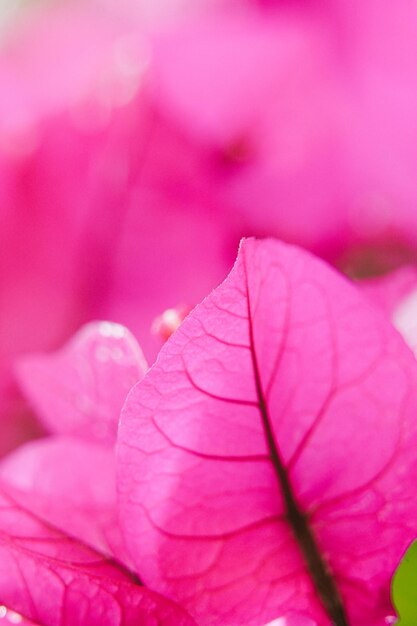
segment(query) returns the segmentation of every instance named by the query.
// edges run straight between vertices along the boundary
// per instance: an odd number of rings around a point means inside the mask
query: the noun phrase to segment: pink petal
[[[296,610],[322,625],[378,626],[391,611],[389,579],[417,529],[417,505],[415,493],[417,429],[416,362],[386,318],[346,280],[307,253],[272,240],[244,242],[235,267],[225,282],[195,309],[163,348],[156,364],[129,395],[121,419],[118,474],[122,523],[128,547],[143,579],[154,588],[182,602],[203,625],[256,626]],[[294,525],[302,525],[302,542],[310,531],[317,544],[319,556],[329,568],[347,614],[345,621],[324,609],[294,534]],[[290,497],[284,498],[285,477],[289,482]],[[294,507],[305,516],[297,518]]]
[[[12,490],[2,488],[0,492],[0,578],[1,600],[7,607],[44,626],[99,624],[103,626],[129,626],[162,624],[168,626],[189,625],[193,623],[183,612],[160,596],[136,584],[131,576],[97,553],[49,526],[29,511],[16,504]]]
[[[52,432],[73,435],[86,439],[112,445],[115,440],[120,412],[127,394],[134,383],[141,379],[147,368],[143,355],[136,341],[127,329],[117,324],[106,322],[95,322],[87,325],[58,353],[30,356],[21,360],[18,367],[18,375],[24,392],[31,402],[43,424]]]
[[[340,233],[346,219],[344,208],[348,199],[340,128],[344,121],[349,100],[341,88],[334,48],[333,34],[325,20],[321,22],[305,3],[302,10],[293,3],[285,3],[276,14],[263,15],[253,11],[219,12],[211,19],[195,20],[156,39],[153,61],[150,71],[156,101],[165,114],[212,157],[204,174],[211,179],[211,187],[220,202],[231,209],[244,234],[266,232],[309,245],[324,247],[346,236]],[[327,51],[330,42],[332,54]]]
[[[417,269],[412,266],[408,266],[379,278],[359,282],[358,285],[365,294],[386,313],[411,349],[412,349],[417,356]]]
[[[411,265],[403,267],[384,276],[357,282],[358,286],[368,297],[391,317],[397,307],[417,286],[417,268]]]
[[[191,308],[213,288],[231,265],[233,260],[230,255],[232,247],[225,244],[230,241],[237,242],[226,216],[214,212],[205,203],[201,192],[196,198],[183,190],[184,182],[174,182],[162,192],[151,188],[163,183],[148,180],[147,184],[134,189],[117,244],[112,252],[112,279],[107,302],[97,311],[105,311],[106,317],[117,320],[129,327],[139,339],[147,358],[153,362],[162,344],[161,339],[151,334],[151,329],[154,318],[168,308],[184,305]],[[152,148],[144,166],[148,177],[152,177],[148,170],[169,172],[168,166],[161,166],[160,143],[166,140],[159,137],[157,131],[153,131]],[[172,153],[181,163],[183,154],[177,150]],[[192,179],[194,174],[183,173],[185,177]]]
[[[92,318],[92,300],[104,297],[101,282],[109,283],[106,267],[107,248],[112,247],[120,216],[120,197],[115,198],[118,174],[126,146],[122,139],[133,136],[131,116],[123,109],[124,128],[111,119],[117,100],[125,92],[126,66],[141,65],[140,38],[137,33],[130,56],[130,42],[116,19],[111,21],[86,2],[69,7],[66,3],[26,3],[30,14],[2,43],[0,58],[0,153],[0,247],[1,251],[0,298],[0,404],[3,403],[3,384],[12,385],[11,362],[18,354],[55,349],[84,322]],[[13,399],[7,398],[4,411],[14,410]],[[100,216],[95,219],[98,206]],[[0,420],[4,414],[0,406]]]
[[[124,542],[119,529],[116,506],[115,463],[113,450],[98,444],[65,436],[55,436],[26,444],[4,459],[0,465],[0,476],[3,483],[9,485],[14,489],[16,498],[29,509],[67,534],[130,567],[131,562],[125,550]]]
[[[193,306],[219,281],[232,262],[225,243],[228,237],[224,215],[214,217],[213,201],[199,169],[208,156],[159,113],[150,98],[144,82],[149,58],[140,22],[128,23],[118,4],[101,12],[89,2],[70,6],[65,3],[44,3],[18,32],[12,34],[0,54],[0,93],[8,95],[0,100],[0,246],[2,252],[0,326],[0,368],[8,369],[16,355],[58,348],[83,322],[105,318],[127,324],[138,338],[149,359],[155,357],[162,343],[150,334],[151,321],[169,307],[182,303]],[[33,41],[39,42],[34,51]]]
[[[156,39],[154,58],[150,73],[154,78],[154,94],[161,110],[192,138],[215,156],[205,174],[215,192],[246,225],[247,232],[273,234],[311,247],[335,259],[358,243],[389,243],[409,249],[415,246],[417,236],[415,171],[417,136],[416,132],[417,84],[416,76],[417,8],[412,0],[394,3],[388,0],[300,2],[258,0],[258,4],[276,6],[269,12],[243,10],[232,12],[217,11],[215,18],[195,20]]]
[[[11,378],[11,374],[8,367],[4,364],[0,364],[0,430],[1,434],[0,443],[0,457],[2,457],[22,443],[45,433],[27,404],[17,386]]]
[[[392,315],[392,320],[394,325],[401,334],[416,356],[417,356],[417,288],[414,288],[414,290],[400,301],[399,302]]]

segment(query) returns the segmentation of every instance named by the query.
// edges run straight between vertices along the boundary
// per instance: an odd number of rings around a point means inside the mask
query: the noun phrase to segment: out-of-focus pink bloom
[[[159,313],[182,302],[192,305],[218,282],[231,260],[222,222],[206,192],[189,184],[200,161],[200,151],[190,149],[187,141],[165,122],[142,88],[149,58],[144,37],[136,25],[128,28],[124,20],[108,19],[90,5],[75,8],[65,5],[35,13],[4,46],[0,56],[0,91],[8,95],[0,101],[0,300],[0,414],[2,422],[13,413],[12,426],[23,412],[10,367],[11,360],[23,353],[55,348],[84,322],[101,316],[127,322],[142,343],[150,362],[155,356],[162,341],[151,333],[151,323]],[[9,444],[4,427],[4,449],[13,447],[15,434],[10,430]]]
[[[206,170],[219,199],[244,220],[247,231],[272,233],[308,246],[335,259],[350,246],[381,242],[405,246],[414,245],[417,240],[415,168],[417,161],[417,96],[415,58],[417,51],[417,7],[412,0],[396,3],[329,0],[324,2],[271,2],[267,12],[244,9],[230,13],[219,12],[217,18],[199,20],[156,40],[153,69],[155,98],[171,120],[213,154]]]
[[[2,461],[0,468],[1,485],[0,550],[4,569],[0,568],[2,599],[7,605],[48,626],[54,626],[66,619],[70,624],[101,623],[113,626],[155,623],[190,626],[194,623],[181,609],[143,588],[135,578],[133,564],[125,548],[118,521],[116,502],[114,446],[119,413],[130,386],[143,375],[144,359],[132,336],[119,325],[102,322],[89,325],[77,335],[67,347],[59,353],[27,358],[20,368],[20,377],[31,402],[36,408],[42,420],[52,432],[74,434],[50,436],[23,446]],[[32,577],[35,570],[37,574],[35,594]],[[36,549],[38,541],[43,548]]]
[[[115,89],[123,93],[123,73],[117,53],[123,58],[121,33],[89,11],[69,11],[63,7],[33,16],[33,22],[21,25],[21,30],[4,46],[0,56],[0,90],[5,96],[0,99],[0,189],[1,199],[0,222],[0,369],[1,373],[0,414],[10,411],[10,400],[15,394],[9,368],[11,359],[22,352],[51,348],[57,345],[88,316],[91,298],[100,297],[101,289],[94,296],[91,292],[92,283],[98,285],[99,267],[98,261],[109,220],[109,204],[101,206],[101,218],[92,234],[93,198],[105,177],[104,189],[112,188],[103,161],[110,138],[108,131]],[[105,259],[102,255],[100,263],[104,269]],[[120,153],[116,151],[113,158],[117,161]]]
[[[174,185],[164,193],[144,185],[134,188],[125,221],[125,228],[120,234],[118,245],[112,249],[113,262],[106,299],[95,311],[95,317],[104,317],[119,321],[131,329],[138,338],[149,362],[153,361],[162,344],[161,339],[151,332],[154,318],[168,309],[184,305],[192,307],[221,280],[221,275],[232,265],[231,252],[239,237],[233,235],[234,228],[217,213],[189,193],[183,195],[183,187]]]
[[[351,246],[401,237],[401,246],[414,240],[414,141],[412,118],[417,107],[413,76],[414,4],[390,5],[345,3],[329,0],[322,5],[316,2],[276,2],[265,11],[253,2],[226,2],[197,10],[198,20],[155,38],[150,48],[137,18],[127,25],[130,3],[100,11],[100,3],[66,5],[35,14],[5,46],[0,57],[0,90],[9,95],[0,102],[0,248],[0,329],[0,413],[21,412],[9,365],[17,354],[56,347],[84,321],[102,316],[125,323],[139,339],[150,363],[161,343],[150,331],[153,319],[168,308],[197,303],[220,279],[231,262],[231,251],[241,234],[273,232],[335,257]],[[176,2],[170,5],[175,15],[186,15]]]
[[[392,317],[393,324],[397,328],[417,357],[417,283],[411,293],[399,301],[393,312]]]
[[[156,315],[182,301],[193,304],[220,280],[231,254],[223,242],[228,225],[214,211],[214,203],[204,188],[191,184],[200,166],[201,153],[167,123],[148,98],[144,85],[149,58],[145,39],[137,29],[126,33],[126,27],[101,19],[96,11],[66,7],[41,13],[6,49],[0,59],[0,88],[7,92],[12,86],[16,101],[3,103],[0,131],[3,166],[0,171],[5,178],[1,233],[8,245],[2,249],[7,308],[2,310],[8,343],[2,350],[15,353],[55,346],[83,321],[123,310],[120,320],[138,333],[151,359],[156,355],[158,343],[150,337],[150,324]],[[26,143],[17,156],[11,157],[22,141]],[[31,43],[33,39],[40,42],[34,55]],[[33,334],[31,324],[38,328]]]
[[[410,347],[417,357],[417,269],[414,267],[405,267],[396,271],[375,279],[364,281],[359,284],[363,292],[380,308],[384,311]]]
[[[109,555],[126,565],[130,564],[119,529],[116,507],[115,468],[114,449],[120,412],[130,388],[143,377],[146,365],[139,346],[127,329],[115,323],[97,322],[86,325],[62,350],[56,353],[28,356],[19,364],[18,377],[30,404],[47,430],[55,435],[27,444],[5,459],[0,466],[2,480],[19,491],[21,501],[37,514],[67,533]]]
[[[190,19],[191,16],[201,15],[205,15],[221,8],[231,8],[235,7],[239,9],[243,6],[252,4],[253,0],[158,0],[157,2],[154,0],[89,0],[95,5],[119,16],[121,14],[126,16],[129,21],[135,19],[141,23],[142,27],[151,30],[158,30],[172,27],[175,23]]]
[[[216,196],[241,218],[247,231],[271,232],[312,245],[332,240],[337,235],[345,193],[345,187],[340,162],[342,151],[338,130],[346,115],[346,106],[337,73],[337,63],[327,54],[325,29],[306,12],[286,8],[280,17],[265,16],[250,12],[224,14],[189,25],[156,41],[153,67],[154,95],[163,111],[177,124],[204,146],[208,156],[205,176],[210,177]],[[321,115],[325,123],[317,122]]]
[[[379,277],[358,281],[357,284],[360,289],[391,318],[394,314],[397,307],[417,288],[417,267],[411,266],[404,266],[404,267]]]

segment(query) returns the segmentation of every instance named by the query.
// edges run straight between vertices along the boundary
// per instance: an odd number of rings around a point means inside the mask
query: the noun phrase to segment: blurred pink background
[[[149,363],[154,361],[164,337],[153,321],[169,309],[184,314],[222,280],[233,263],[240,237],[273,235],[309,248],[354,276],[379,274],[417,258],[417,5],[414,1],[358,0],[85,0],[61,2],[2,1],[0,12],[0,381],[1,454],[40,430],[16,387],[15,367],[21,355],[59,348],[84,322],[105,318],[127,325],[139,341]]]

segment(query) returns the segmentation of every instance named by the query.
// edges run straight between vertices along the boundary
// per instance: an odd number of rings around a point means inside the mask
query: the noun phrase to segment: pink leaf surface
[[[258,3],[275,8],[267,12],[243,10],[217,12],[213,19],[195,19],[156,38],[154,56],[150,71],[158,104],[175,123],[197,141],[218,156],[217,167],[208,168],[204,176],[213,178],[211,186],[221,202],[225,202],[246,225],[246,233],[270,233],[307,246],[334,259],[360,242],[373,246],[383,242],[414,248],[417,230],[414,174],[416,157],[415,115],[417,99],[416,76],[417,6],[412,0],[397,3],[381,0],[359,1],[283,2],[266,0]]]
[[[23,358],[18,367],[18,375],[24,392],[33,405],[40,419],[51,432],[74,435],[85,439],[113,445],[115,440],[120,412],[127,394],[134,383],[141,379],[147,368],[143,355],[136,341],[127,329],[117,324],[106,322],[94,322],[84,326],[63,349],[56,353],[31,356]]]
[[[99,624],[103,626],[158,626],[187,626],[193,623],[182,611],[160,596],[135,584],[130,576],[97,553],[56,530],[16,503],[11,490],[1,487],[0,494],[0,600],[9,608],[44,626],[79,626],[87,624]]]
[[[405,549],[417,533],[417,503],[415,497],[417,426],[417,376],[415,360],[385,316],[345,279],[307,253],[272,240],[244,242],[235,266],[225,282],[195,309],[165,345],[156,364],[129,395],[121,418],[118,477],[122,523],[127,543],[141,577],[154,588],[183,603],[202,625],[258,626],[296,610],[322,625],[378,626],[391,611],[389,581]]]
[[[65,436],[56,436],[29,443],[21,447],[3,460],[0,465],[0,477],[3,483],[13,487],[17,500],[32,511],[67,534],[87,544],[127,566],[132,565],[126,553],[117,518],[114,451],[102,445]]]

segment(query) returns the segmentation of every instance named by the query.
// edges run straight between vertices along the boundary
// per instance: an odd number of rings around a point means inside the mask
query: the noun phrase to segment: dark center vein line
[[[293,492],[292,486],[275,440],[267,405],[265,400],[255,348],[248,280],[248,273],[245,260],[245,275],[250,343],[252,347],[251,354],[256,388],[259,404],[259,409],[270,456],[284,500],[286,511],[286,516],[296,541],[301,551],[319,597],[326,612],[331,619],[334,626],[349,626],[345,610],[341,596],[328,564],[321,553],[315,537],[309,525],[307,516],[301,509]]]

